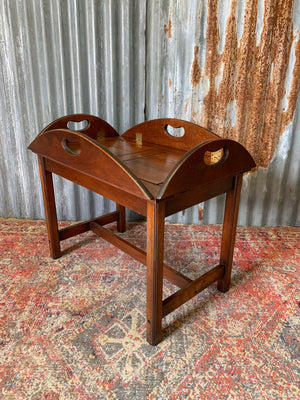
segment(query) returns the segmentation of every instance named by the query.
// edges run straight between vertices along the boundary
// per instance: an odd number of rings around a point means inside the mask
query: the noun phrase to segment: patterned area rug
[[[49,256],[45,225],[43,221],[0,219],[0,264],[1,270],[0,303],[0,399],[119,399],[217,399],[299,399],[299,349],[299,305],[300,230],[296,228],[238,228],[234,261],[232,288],[226,294],[218,292],[214,284],[164,319],[164,340],[155,348],[145,341],[145,267],[93,234],[87,233],[63,242],[63,257],[53,261]],[[193,279],[218,263],[221,226],[174,225],[166,224],[165,261]],[[121,235],[144,249],[146,225],[128,224],[128,231]],[[173,292],[176,288],[165,281],[164,292],[165,296]]]

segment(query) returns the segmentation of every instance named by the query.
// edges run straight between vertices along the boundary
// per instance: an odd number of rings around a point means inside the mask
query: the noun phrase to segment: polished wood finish
[[[218,281],[218,289],[225,292],[229,289],[239,203],[242,181],[242,174],[255,166],[253,159],[243,146],[231,140],[221,138],[209,131],[190,122],[173,119],[161,119],[144,122],[131,128],[121,136],[106,122],[96,117],[85,114],[77,114],[61,118],[48,125],[29,146],[32,151],[38,154],[51,258],[57,258],[61,255],[60,241],[90,230],[107,240],[147,266],[147,309],[146,313],[147,339],[150,344],[155,345],[161,340],[162,318],[214,282]],[[193,281],[164,263],[164,221],[165,217],[226,192],[226,202],[219,265]],[[101,217],[78,223],[63,229],[58,229],[52,173],[59,175],[106,197],[116,202],[116,211]],[[118,232],[124,232],[126,228],[125,206],[147,217],[147,251],[145,252],[103,226],[116,220]],[[163,277],[178,286],[180,290],[163,300]],[[71,126],[85,120],[87,125],[80,130],[75,131]]]
[[[52,173],[46,170],[45,167],[44,159],[40,155],[38,158],[39,162],[40,176],[41,181],[45,212],[46,221],[48,236],[49,243],[50,255],[53,259],[59,258],[61,255],[60,246],[60,242],[57,217],[56,211],[54,190],[53,185]]]
[[[46,170],[54,173],[75,183],[104,196],[117,203],[118,204],[119,200],[122,199],[122,205],[128,208],[132,208],[132,204],[134,204],[134,211],[142,215],[146,216],[147,208],[147,203],[140,198],[129,193],[124,190],[114,187],[112,192],[112,187],[110,184],[103,181],[102,182],[95,178],[83,173],[78,170],[75,173],[74,169],[56,162],[49,159],[45,158],[44,163]]]
[[[87,221],[82,222],[63,228],[59,230],[59,241],[66,240],[66,239],[88,231],[91,230],[91,223],[94,222],[101,226],[104,225],[114,222],[119,220],[120,216],[120,211],[116,211]]]
[[[219,137],[206,129],[187,121],[169,118],[162,119],[158,119],[152,120],[136,125],[125,132],[121,137],[135,139],[137,134],[142,134],[142,142],[154,144],[185,151],[185,152],[198,145],[199,143],[214,139],[218,139]],[[181,137],[172,136],[167,129],[168,125],[174,128],[174,129],[183,128],[185,136]],[[155,133],[159,131],[159,135]]]
[[[240,196],[242,184],[242,174],[238,174],[240,175],[235,176],[234,186],[228,193],[227,191],[226,199],[224,216],[222,238],[220,258],[220,263],[224,268],[224,274],[218,282],[218,289],[223,292],[229,291],[230,283],[233,255],[237,222],[239,205]]]
[[[154,345],[158,344],[161,339],[162,311],[162,300],[163,278],[164,243],[164,220],[165,216],[164,209],[164,202],[149,201],[147,209],[147,312],[146,316],[147,326],[147,339],[150,344]]]
[[[116,205],[116,206],[118,214],[117,223],[117,231],[120,232],[125,232],[126,230],[126,211],[125,207],[119,204]],[[103,225],[105,225],[104,223]]]
[[[196,279],[180,290],[176,292],[163,301],[163,317],[171,312],[203,290],[224,275],[224,265],[218,265],[206,273],[202,275]]]

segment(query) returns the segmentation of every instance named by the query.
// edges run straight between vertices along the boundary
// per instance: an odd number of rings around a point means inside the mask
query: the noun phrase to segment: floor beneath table
[[[145,339],[145,267],[90,232],[63,242],[64,255],[56,261],[49,259],[44,221],[0,219],[1,313],[0,338],[0,399],[234,399],[295,399],[300,397],[300,391],[296,381],[299,375],[299,306],[300,228],[238,228],[234,261],[232,287],[228,293],[219,293],[214,284],[164,319],[164,340],[156,347],[149,346]],[[166,226],[165,256],[168,263],[193,278],[218,263],[221,226],[171,225]],[[129,224],[127,233],[121,235],[145,249],[145,225]],[[165,282],[165,296],[175,290],[174,286]]]

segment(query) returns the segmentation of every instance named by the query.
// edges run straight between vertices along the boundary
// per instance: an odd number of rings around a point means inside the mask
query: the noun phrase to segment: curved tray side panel
[[[50,159],[53,161],[69,167],[76,171],[83,173],[99,181],[100,186],[102,181],[141,198],[148,199],[152,198],[148,191],[129,169],[108,150],[99,143],[87,136],[81,133],[62,129],[55,129],[57,130],[47,131],[41,134],[30,144],[29,149],[43,157]]]
[[[240,173],[246,172],[255,167],[255,162],[247,150],[237,142],[227,139],[217,139],[199,145],[188,152],[185,155],[177,164],[171,172],[158,193],[157,198],[160,199],[191,189],[197,186]],[[223,150],[223,155],[218,162],[209,165],[205,160],[207,152],[216,152],[220,150]]]
[[[40,134],[50,131],[58,129],[64,129],[82,133],[90,137],[95,140],[100,139],[103,137],[108,137],[119,136],[118,132],[109,124],[104,120],[93,115],[85,114],[72,114],[60,118],[54,121],[44,128]],[[75,129],[76,125],[80,126],[80,122],[86,122],[86,126],[81,129]],[[74,126],[74,130],[70,126],[70,124]]]
[[[199,144],[207,140],[216,139],[220,137],[218,136],[208,130],[193,123],[186,121],[177,119],[166,118],[162,119],[157,119],[144,122],[131,128],[121,135],[125,138],[136,139],[138,133],[143,136],[140,140],[164,146],[187,151]]]

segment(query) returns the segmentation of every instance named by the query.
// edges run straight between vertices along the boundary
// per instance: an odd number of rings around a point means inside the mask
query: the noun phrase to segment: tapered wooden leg
[[[164,203],[159,203],[148,201],[147,208],[147,341],[152,345],[157,345],[161,339],[162,315],[162,299],[163,277],[164,242],[164,224],[165,212]]]
[[[243,175],[239,173],[235,178],[234,186],[232,190],[226,194],[226,200],[224,216],[222,239],[220,258],[220,264],[224,265],[225,269],[223,277],[218,281],[218,289],[223,292],[228,291],[230,286],[231,280],[231,274],[233,255],[235,239],[239,205],[240,196],[242,184],[242,179]]]
[[[126,230],[126,218],[125,207],[124,207],[117,203],[116,208],[119,213],[119,215],[117,221],[117,231],[120,232],[125,232]]]
[[[59,234],[57,220],[56,206],[55,203],[54,190],[53,186],[52,173],[46,170],[45,170],[43,157],[39,156],[39,165],[43,196],[48,237],[49,243],[50,252],[50,256],[54,259],[61,257]]]

